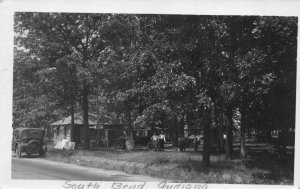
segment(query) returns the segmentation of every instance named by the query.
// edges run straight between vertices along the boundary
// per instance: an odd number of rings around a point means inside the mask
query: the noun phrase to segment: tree
[[[67,59],[67,64],[72,64],[75,66],[79,85],[81,91],[80,96],[83,112],[83,117],[85,126],[84,133],[84,148],[89,149],[88,111],[89,107],[88,97],[90,92],[93,88],[93,78],[90,71],[90,65],[96,61],[98,70],[104,62],[97,62],[103,52],[113,46],[125,44],[130,44],[128,40],[131,31],[128,16],[124,15],[98,14],[78,14],[56,13],[16,13],[15,18],[15,24],[16,32],[19,32],[18,37],[18,44],[29,50],[32,55],[43,57],[52,58],[52,63],[56,63]],[[58,56],[55,57],[49,57],[53,52]]]
[[[149,125],[160,121],[163,128],[167,127],[178,136],[179,131],[183,132],[183,125],[204,130],[204,147],[203,165],[209,165],[209,154],[210,131],[212,123],[218,126],[220,143],[223,133],[223,124],[226,124],[227,140],[225,146],[226,159],[232,158],[233,122],[240,118],[240,142],[242,159],[246,156],[245,139],[245,130],[254,127],[269,133],[276,123],[278,128],[289,127],[294,122],[296,47],[296,18],[262,17],[154,15],[79,14],[52,13],[16,13],[16,45],[26,50],[27,61],[36,74],[32,77],[26,78],[20,86],[41,84],[44,92],[55,90],[54,95],[43,95],[49,100],[68,107],[80,102],[83,110],[86,127],[85,134],[85,148],[88,149],[88,108],[98,111],[99,101],[103,103],[101,108],[121,119],[129,126],[142,119]],[[18,101],[16,108],[18,115],[22,103]],[[22,92],[16,92],[17,99],[22,99]],[[35,81],[35,77],[39,78],[40,82]],[[38,97],[42,99],[43,91]],[[23,77],[21,73],[15,75]],[[286,113],[280,112],[284,108]]]

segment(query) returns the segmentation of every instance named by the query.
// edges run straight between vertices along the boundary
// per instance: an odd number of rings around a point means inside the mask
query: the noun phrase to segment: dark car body
[[[180,137],[178,141],[180,151],[185,151],[185,148],[193,148],[195,149],[196,136],[195,135],[191,135],[187,137]],[[217,142],[215,138],[213,137],[211,137],[210,140],[210,149],[212,152],[217,150]],[[203,135],[201,135],[199,136],[200,140],[196,142],[198,146],[203,146],[203,142],[204,138]],[[224,150],[224,145],[220,148],[223,148],[220,150]],[[223,144],[225,144],[225,140],[223,138]]]
[[[35,128],[18,128],[14,130],[13,135],[13,144],[14,150],[17,154],[17,157],[20,158],[23,152],[26,152],[29,156],[34,154],[38,154],[42,157],[45,153],[46,145],[44,141],[45,131],[46,130]]]
[[[131,146],[130,149],[133,148],[134,148],[135,142],[131,137],[121,136],[117,138],[114,145],[116,149],[128,149],[129,144]],[[127,146],[126,144],[127,142]]]
[[[185,148],[194,148],[196,137],[195,135],[190,135],[192,136],[185,137],[181,137],[178,139],[178,143],[180,151],[185,151]],[[200,141],[198,141],[198,144],[200,144],[203,139],[203,136],[200,136]]]
[[[135,144],[138,145],[143,146],[147,146],[145,147],[149,150],[153,149],[153,142],[152,144],[151,136],[138,136],[134,137]]]

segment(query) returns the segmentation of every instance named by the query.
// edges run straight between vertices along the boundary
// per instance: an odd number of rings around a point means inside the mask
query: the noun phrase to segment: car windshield
[[[44,132],[43,130],[24,130],[21,135],[21,138],[43,138]]]

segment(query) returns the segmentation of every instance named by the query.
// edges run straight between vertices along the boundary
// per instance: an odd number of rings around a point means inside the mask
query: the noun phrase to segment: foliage
[[[165,15],[88,14],[55,13],[15,13],[15,45],[14,78],[14,127],[29,123],[38,126],[52,122],[62,110],[68,110],[71,104],[81,105],[85,115],[90,110],[112,115],[119,118],[123,123],[133,127],[138,122],[143,122],[149,126],[159,125],[179,133],[186,124],[191,128],[209,128],[212,122],[211,118],[222,116],[239,123],[242,128],[256,128],[260,130],[285,129],[295,126],[296,58],[297,18],[291,17],[227,16]],[[225,110],[239,114],[238,118],[223,114]]]

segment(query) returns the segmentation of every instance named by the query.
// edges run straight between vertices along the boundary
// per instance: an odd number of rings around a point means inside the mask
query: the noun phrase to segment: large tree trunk
[[[175,143],[176,148],[178,146],[178,142],[179,134],[180,125],[177,121],[174,126],[175,128],[175,142],[174,140]]]
[[[131,136],[132,138],[132,126],[131,111],[130,106],[131,105],[127,104],[126,112],[126,116],[128,127],[127,131],[126,129],[127,135],[127,136]]]
[[[203,110],[203,118],[204,122],[203,135],[204,140],[203,149],[203,155],[202,164],[205,166],[210,166],[210,136],[211,118],[211,114],[210,109],[207,108]]]
[[[246,154],[245,141],[245,136],[246,132],[245,134],[246,124],[246,111],[245,106],[246,105],[242,104],[241,111],[240,110],[241,115],[241,119],[240,136],[240,155],[242,159],[246,158]]]
[[[214,111],[214,115],[213,113],[214,117],[213,118],[215,123],[216,129],[216,146],[217,144],[216,148],[217,154],[220,155],[221,151],[221,144],[222,138],[220,136],[221,132],[220,134],[220,124],[218,119],[219,113],[218,108],[216,104],[215,102],[213,110]]]
[[[220,110],[219,108],[218,113],[218,125],[219,123],[218,127],[218,131],[219,135],[218,133],[220,144],[220,146],[223,151],[224,147],[224,144],[223,135],[224,119],[224,115],[221,108]]]
[[[195,133],[192,133],[191,128],[192,123],[191,122],[192,118],[191,117],[191,113],[189,112],[187,112],[185,120],[185,122],[187,126],[187,131],[188,135],[186,136],[188,136],[192,134],[193,134]]]
[[[184,130],[185,122],[183,117],[182,117],[179,124],[179,135],[180,137],[184,137],[185,136],[184,133],[185,135]]]
[[[226,160],[231,159],[232,159],[232,144],[233,140],[232,131],[233,121],[232,119],[233,115],[232,108],[230,105],[228,108],[227,106],[226,113],[226,120],[227,118],[226,125],[226,135],[225,152],[225,158]]]
[[[75,133],[74,135],[75,131],[74,116],[74,102],[72,102],[71,105],[71,123],[70,134],[70,138],[71,142],[75,142]]]
[[[83,147],[84,149],[88,149],[90,148],[89,131],[88,114],[89,109],[88,100],[88,88],[85,84],[83,87],[83,91],[82,95],[83,99],[82,106],[83,112],[84,128],[84,142]]]
[[[248,128],[247,131],[248,138],[251,138],[252,136],[252,129],[250,128]]]
[[[265,136],[266,142],[271,142],[271,130],[270,125],[266,125],[265,128]]]

